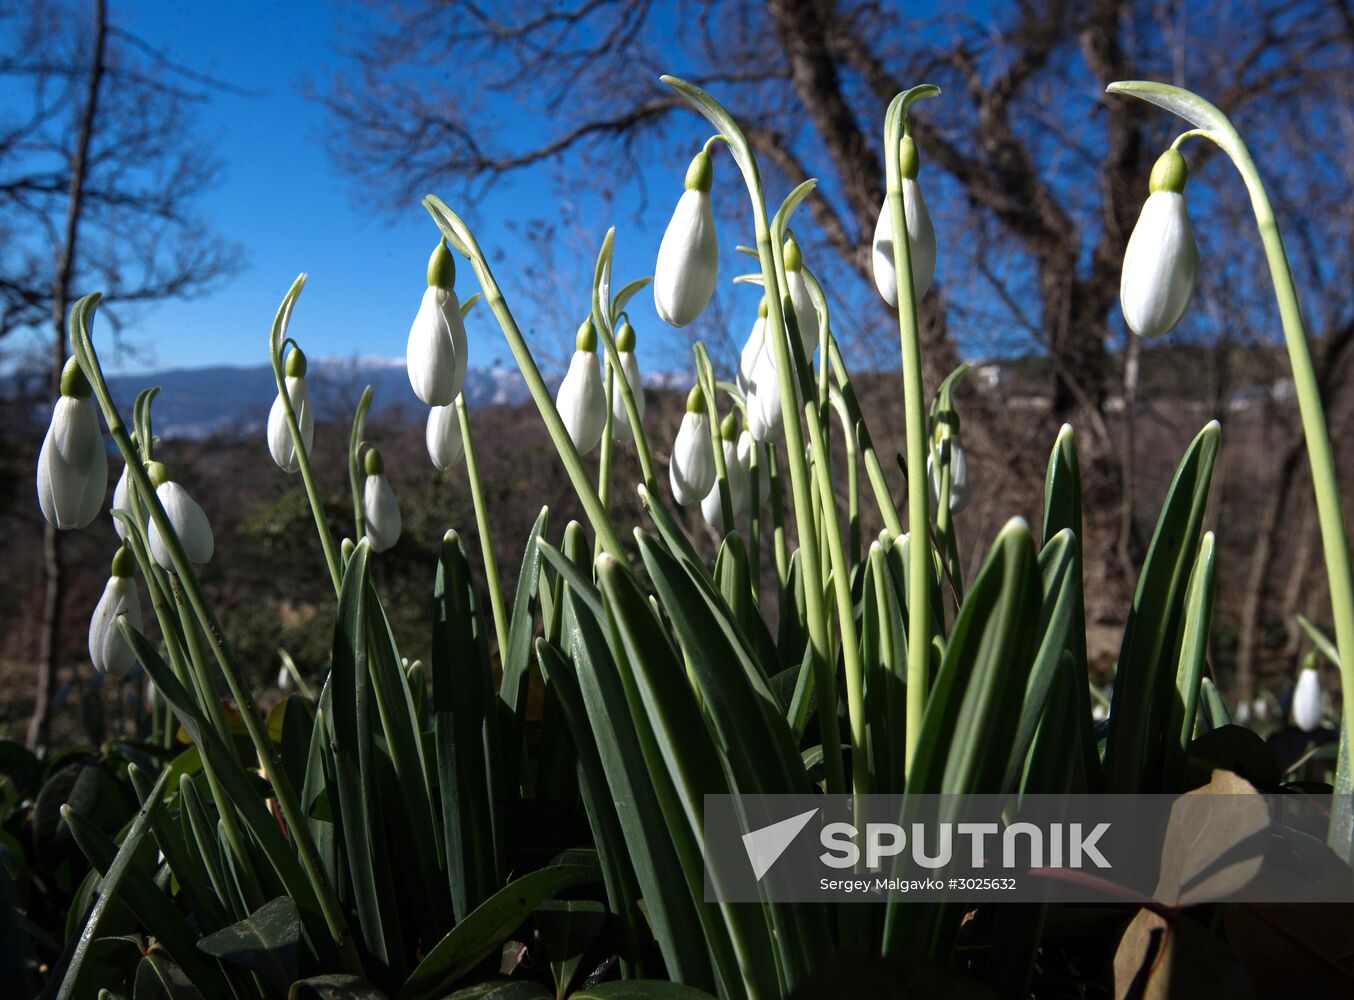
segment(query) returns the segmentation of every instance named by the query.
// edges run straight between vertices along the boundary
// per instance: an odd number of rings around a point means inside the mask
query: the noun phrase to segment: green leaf
[[[602,983],[572,994],[570,1000],[710,1000],[711,995],[701,990],[677,983],[648,980],[627,980]]]
[[[1167,787],[1178,788],[1185,769],[1185,750],[1193,738],[1202,681],[1205,670],[1215,597],[1215,546],[1212,531],[1204,534],[1200,550],[1191,572],[1185,599],[1185,613],[1176,678],[1176,697],[1172,702],[1173,728],[1179,738],[1165,743]]]
[[[558,866],[537,870],[505,886],[474,909],[439,942],[413,971],[399,992],[400,1000],[420,1000],[437,996],[493,953],[523,922],[540,903],[562,889],[587,877],[589,869],[579,866]]]
[[[494,701],[484,621],[476,602],[469,566],[459,535],[450,531],[443,540],[434,594],[436,618],[432,659],[434,726],[448,878],[456,919],[461,920],[490,895],[499,878],[488,753],[492,744],[489,729]]]
[[[1114,679],[1114,694],[1104,765],[1105,790],[1120,793],[1161,791],[1166,741],[1178,739],[1178,730],[1170,731],[1171,701],[1176,697],[1175,672],[1188,581],[1199,545],[1212,470],[1219,443],[1220,427],[1213,421],[1195,438],[1180,465],[1166,499],[1143,568],[1124,635]]]
[[[653,276],[644,276],[626,283],[623,287],[613,294],[610,307],[613,324],[631,298],[653,281]]]
[[[508,647],[502,658],[502,677],[499,687],[499,698],[504,707],[501,732],[504,773],[502,793],[507,796],[517,788],[519,763],[522,753],[522,724],[526,708],[524,696],[529,668],[540,580],[541,549],[538,544],[548,525],[548,508],[543,506],[528,535],[515,590],[508,636]]]
[[[329,720],[344,850],[348,861],[350,885],[362,940],[378,967],[394,974],[403,960],[399,918],[390,880],[378,876],[377,830],[382,820],[372,805],[376,786],[368,657],[369,613],[369,544],[365,538],[356,547],[345,568],[338,608],[329,685],[332,689]]]
[[[1340,659],[1339,652],[1333,640],[1322,630],[1302,615],[1296,615],[1296,620],[1316,649],[1330,662],[1339,669]]]
[[[387,995],[364,980],[347,974],[331,974],[306,979],[293,984],[288,993],[288,1000],[387,1000]]]
[[[152,954],[143,957],[138,964],[135,977],[134,1000],[202,1000],[202,994],[188,979],[182,969],[162,955]]]
[[[279,991],[286,989],[295,979],[299,968],[302,928],[295,903],[289,897],[279,897],[266,903],[247,918],[201,939],[197,947],[207,954],[255,973]]]

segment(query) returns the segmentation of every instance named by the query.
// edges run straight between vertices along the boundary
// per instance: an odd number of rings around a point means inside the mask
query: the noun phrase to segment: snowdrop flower
[[[957,514],[967,506],[970,496],[970,488],[966,453],[957,436],[947,435],[939,447],[949,447],[950,485],[949,504],[951,513]],[[927,466],[928,477],[931,487],[931,498],[933,506],[938,509],[940,502],[941,470],[935,466],[934,455],[928,455]]]
[[[167,470],[163,463],[151,462],[146,470],[175,534],[178,538],[190,563],[196,566],[209,563],[214,551],[214,536],[206,514],[183,486],[169,479]],[[149,530],[150,552],[157,564],[167,571],[174,569],[169,547],[153,518]]]
[[[382,457],[375,448],[369,448],[364,458],[365,479],[363,499],[366,522],[366,537],[373,552],[382,552],[392,547],[398,541],[402,526],[401,516],[398,502],[385,474]]]
[[[1095,703],[1092,707],[1091,712],[1092,720],[1096,722],[1105,721],[1109,716],[1107,708],[1103,705],[1099,703]]]
[[[137,662],[135,654],[122,633],[117,620],[119,616],[125,614],[130,625],[139,632],[143,625],[140,602],[133,575],[135,566],[133,554],[122,546],[113,559],[111,575],[95,608],[89,627],[88,646],[91,663],[99,673],[119,678],[126,676]]]
[[[646,403],[645,394],[635,354],[636,338],[632,325],[625,319],[617,331],[615,342],[621,365],[621,371],[630,387],[639,417],[643,419]],[[616,434],[627,435],[631,434],[628,413],[618,383],[614,388],[612,409],[613,417],[613,428]]]
[[[937,252],[935,231],[918,182],[919,160],[914,140],[905,134],[900,145],[900,167],[904,215],[907,228],[915,299],[919,301],[932,284]],[[873,238],[872,260],[876,287],[890,307],[898,308],[892,220],[886,197],[880,211]]]
[[[717,236],[711,209],[712,165],[709,154],[703,150],[692,159],[685,178],[685,190],[678,203],[661,242],[655,267],[653,287],[656,310],[662,320],[678,328],[691,323],[707,305],[715,287],[718,259]]]
[[[38,458],[36,484],[40,508],[46,520],[58,529],[76,529],[86,527],[98,516],[107,487],[107,456],[89,383],[72,357],[66,363],[60,382],[60,393]]]
[[[439,471],[444,472],[459,462],[463,454],[463,443],[456,403],[431,408],[427,423],[425,439],[430,458]]]
[[[759,443],[775,443],[783,437],[784,421],[781,406],[781,387],[770,344],[765,344],[752,375],[752,383],[746,398],[746,409],[748,428],[753,439]]]
[[[115,486],[111,510],[124,512],[130,516],[132,512],[130,497],[129,468],[124,464],[122,472]],[[113,521],[115,531],[120,540],[125,540],[128,528],[121,519],[114,517]]]
[[[285,665],[281,667],[277,676],[276,685],[279,690],[285,693],[291,689],[293,683],[291,674]]]
[[[1304,732],[1312,732],[1320,726],[1322,714],[1322,690],[1318,671],[1315,666],[1308,665],[1303,667],[1299,674],[1292,701],[1292,714],[1294,724]]]
[[[1187,162],[1177,149],[1168,149],[1157,161],[1152,170],[1149,187],[1150,193],[1126,247],[1121,278],[1121,303],[1126,323],[1136,335],[1153,338],[1166,333],[1179,321],[1190,299],[1197,269],[1198,253],[1188,218],[1183,191],[1188,174]]]
[[[314,418],[305,378],[307,363],[302,351],[294,346],[287,357],[285,372],[285,388],[300,431],[303,446],[308,455],[312,447],[314,432]],[[286,419],[286,407],[280,392],[270,410],[267,427],[268,446],[274,462],[286,473],[296,473],[300,467],[300,462]]]
[[[721,437],[733,517],[735,525],[748,513],[750,502],[750,479],[748,469],[739,459],[738,441],[740,433],[739,421],[736,413],[729,413],[721,423]],[[716,481],[701,503],[702,516],[715,531],[724,531],[724,523],[719,485]]]
[[[455,276],[454,259],[445,244],[440,240],[429,259],[427,274],[428,286],[409,332],[406,359],[411,386],[420,400],[431,407],[449,405],[461,391],[467,367],[467,343],[459,302],[453,288]]]
[[[764,295],[759,304],[757,318],[741,352],[737,377],[738,386],[746,393],[752,386],[753,373],[766,347],[765,330],[769,308]]]
[[[607,414],[606,396],[599,363],[596,353],[597,335],[590,317],[580,327],[576,336],[576,350],[557,394],[556,405],[564,424],[580,455],[585,455],[596,449],[604,432]]]
[[[699,386],[694,386],[688,395],[686,407],[673,447],[669,468],[671,485],[675,500],[679,505],[690,506],[700,502],[708,492],[717,477],[703,392]]]
[[[795,239],[791,236],[785,244],[784,256],[787,283],[805,357],[810,364],[819,342],[819,320],[816,308],[803,275],[802,253]]]

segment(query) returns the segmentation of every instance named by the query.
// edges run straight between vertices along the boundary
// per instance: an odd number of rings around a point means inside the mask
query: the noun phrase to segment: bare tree
[[[189,210],[192,200],[215,180],[219,166],[190,140],[191,109],[216,83],[174,64],[139,39],[111,25],[105,0],[93,0],[89,29],[72,29],[74,11],[54,4],[0,12],[0,35],[11,40],[0,52],[0,74],[31,99],[0,122],[0,338],[22,331],[50,335],[49,393],[57,393],[67,351],[66,313],[75,294],[96,287],[105,291],[104,317],[117,329],[131,306],[203,293],[239,267],[239,250],[211,234]],[[39,677],[27,741],[34,746],[47,742],[53,686],[62,655],[65,574],[59,533],[44,525],[45,587]]]

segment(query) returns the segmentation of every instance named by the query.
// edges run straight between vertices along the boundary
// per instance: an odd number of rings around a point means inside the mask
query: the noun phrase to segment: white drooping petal
[[[214,536],[206,514],[183,486],[172,480],[159,485],[156,492],[172,526],[182,545],[189,561],[194,565],[203,565],[211,560],[214,550]],[[151,555],[163,569],[172,570],[173,564],[168,547],[152,517],[149,533]]]
[[[445,471],[460,461],[463,454],[463,441],[456,404],[433,408],[430,411],[426,429],[426,444],[429,455],[434,465],[441,471]]]
[[[45,518],[58,529],[78,529],[89,525],[99,514],[107,488],[107,456],[98,422],[98,416],[93,399],[62,396],[55,405],[51,421],[39,453],[36,482],[40,508]]]
[[[1141,337],[1156,337],[1168,331],[1179,321],[1190,299],[1197,271],[1198,255],[1183,194],[1175,191],[1159,191],[1149,195],[1126,247],[1121,278],[1121,304],[1127,326]]]
[[[749,491],[753,483],[753,478],[751,472],[753,450],[758,447],[756,442],[749,431],[745,429],[740,433],[737,449],[738,462],[749,471]],[[759,503],[765,503],[769,495],[770,486],[769,467],[760,455],[757,467],[758,473],[756,477],[757,493]],[[749,506],[751,501],[751,496],[749,496]]]
[[[420,400],[430,406],[449,405],[460,392],[466,369],[466,340],[458,302],[454,291],[428,286],[410,330],[406,354],[407,368],[412,388]]]
[[[735,528],[748,513],[750,502],[750,479],[748,470],[739,459],[737,443],[726,440],[722,442],[733,517]],[[702,515],[711,528],[723,533],[724,525],[719,485],[716,481],[701,502]]]
[[[902,184],[905,217],[907,225],[915,299],[919,301],[931,285],[934,275],[937,253],[935,231],[918,182],[914,179],[904,178]],[[895,309],[898,305],[891,216],[886,198],[880,210],[873,238],[872,259],[876,287],[886,302]]]
[[[130,497],[129,468],[124,464],[123,469],[114,489],[112,504],[112,510],[125,512],[129,517],[132,512]],[[114,516],[113,521],[115,530],[120,540],[125,540],[128,530],[126,524],[120,519]]]
[[[119,615],[126,614],[129,624],[139,632],[143,626],[140,601],[134,578],[111,576],[107,582],[103,593],[94,610],[89,627],[88,646],[91,663],[100,673],[120,678],[126,676],[137,662],[135,654],[123,635],[117,621]]]
[[[759,443],[775,443],[782,439],[784,434],[784,420],[781,405],[781,390],[780,383],[771,354],[771,345],[767,344],[758,363],[754,369],[752,387],[748,394],[746,411],[747,425],[753,439]]]
[[[665,322],[680,327],[689,324],[702,312],[712,296],[717,276],[718,246],[709,193],[689,188],[681,196],[661,242],[655,267],[653,286],[656,311]]]
[[[1312,732],[1320,726],[1322,714],[1322,692],[1318,671],[1311,667],[1304,667],[1299,674],[1292,701],[1292,714],[1294,724],[1304,732]]]
[[[287,422],[283,398],[280,393],[274,401],[269,414],[267,429],[268,446],[274,462],[285,472],[294,473],[300,469],[300,463]],[[286,376],[285,384],[301,435],[302,442],[308,454],[312,449],[314,430],[314,415],[309,399],[306,382],[303,377]]]
[[[402,522],[399,504],[386,476],[382,473],[366,477],[363,496],[366,521],[366,536],[373,552],[382,552],[392,547],[398,541],[402,528]]]
[[[557,408],[568,432],[580,454],[586,455],[596,448],[604,432],[607,413],[606,396],[599,362],[595,353],[590,351],[575,351],[568,370],[557,394]]]
[[[740,355],[737,380],[740,387],[745,393],[751,388],[756,367],[766,345],[765,337],[766,317],[759,315],[754,324]]]
[[[290,690],[293,683],[291,674],[285,665],[279,669],[276,685],[280,691],[286,692]]]
[[[952,437],[949,442],[950,452],[950,489],[949,504],[951,513],[959,513],[967,506],[970,495],[969,479],[965,449]],[[932,505],[938,508],[940,501],[940,475],[934,461],[934,456],[928,455],[927,467],[928,477],[930,483]]]
[[[631,389],[639,418],[643,419],[646,403],[645,394],[635,354],[630,351],[619,352],[622,372]],[[628,412],[618,384],[614,389],[613,404],[613,429],[615,434],[625,436],[631,435]]]
[[[690,506],[700,502],[708,492],[716,476],[716,471],[707,416],[702,412],[686,412],[683,417],[673,447],[669,468],[671,485],[676,502],[683,506]]]
[[[801,270],[787,271],[786,278],[806,360],[811,363],[819,342],[819,321],[817,311]]]

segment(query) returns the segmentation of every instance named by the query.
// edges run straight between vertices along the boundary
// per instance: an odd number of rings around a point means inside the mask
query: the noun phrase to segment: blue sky
[[[222,235],[244,247],[246,270],[210,296],[190,302],[168,302],[142,312],[126,335],[136,354],[106,359],[114,370],[264,363],[267,328],[279,300],[298,271],[310,276],[293,321],[293,332],[313,356],[400,355],[424,285],[424,264],[438,234],[416,200],[383,217],[355,200],[351,182],[337,169],[324,146],[325,130],[331,127],[324,107],[304,96],[305,81],[324,86],[337,59],[334,44],[352,36],[343,23],[345,5],[317,0],[192,5],[163,0],[112,5],[113,16],[125,27],[176,59],[258,96],[218,93],[198,111],[198,133],[225,163],[224,181],[199,201],[199,211]],[[554,213],[550,170],[518,174],[499,183],[468,215],[491,260],[515,238],[506,221]],[[666,213],[655,190],[643,232],[636,232],[628,215],[619,247],[634,254],[617,263],[617,278],[628,279],[656,248]],[[512,363],[499,331],[485,310],[471,319],[472,364]],[[538,331],[536,338],[547,352],[563,350],[573,331]],[[635,309],[637,330],[657,329],[650,299],[641,295]],[[475,290],[473,274],[463,265],[457,282],[462,298]],[[659,352],[666,368],[682,365],[679,343]],[[594,195],[581,195],[580,214],[587,219],[601,210]],[[496,265],[496,274],[513,301],[514,276]],[[519,297],[519,321],[530,327],[534,318]],[[599,244],[608,220],[598,216],[592,224]],[[524,121],[515,107],[504,107],[504,121]]]

